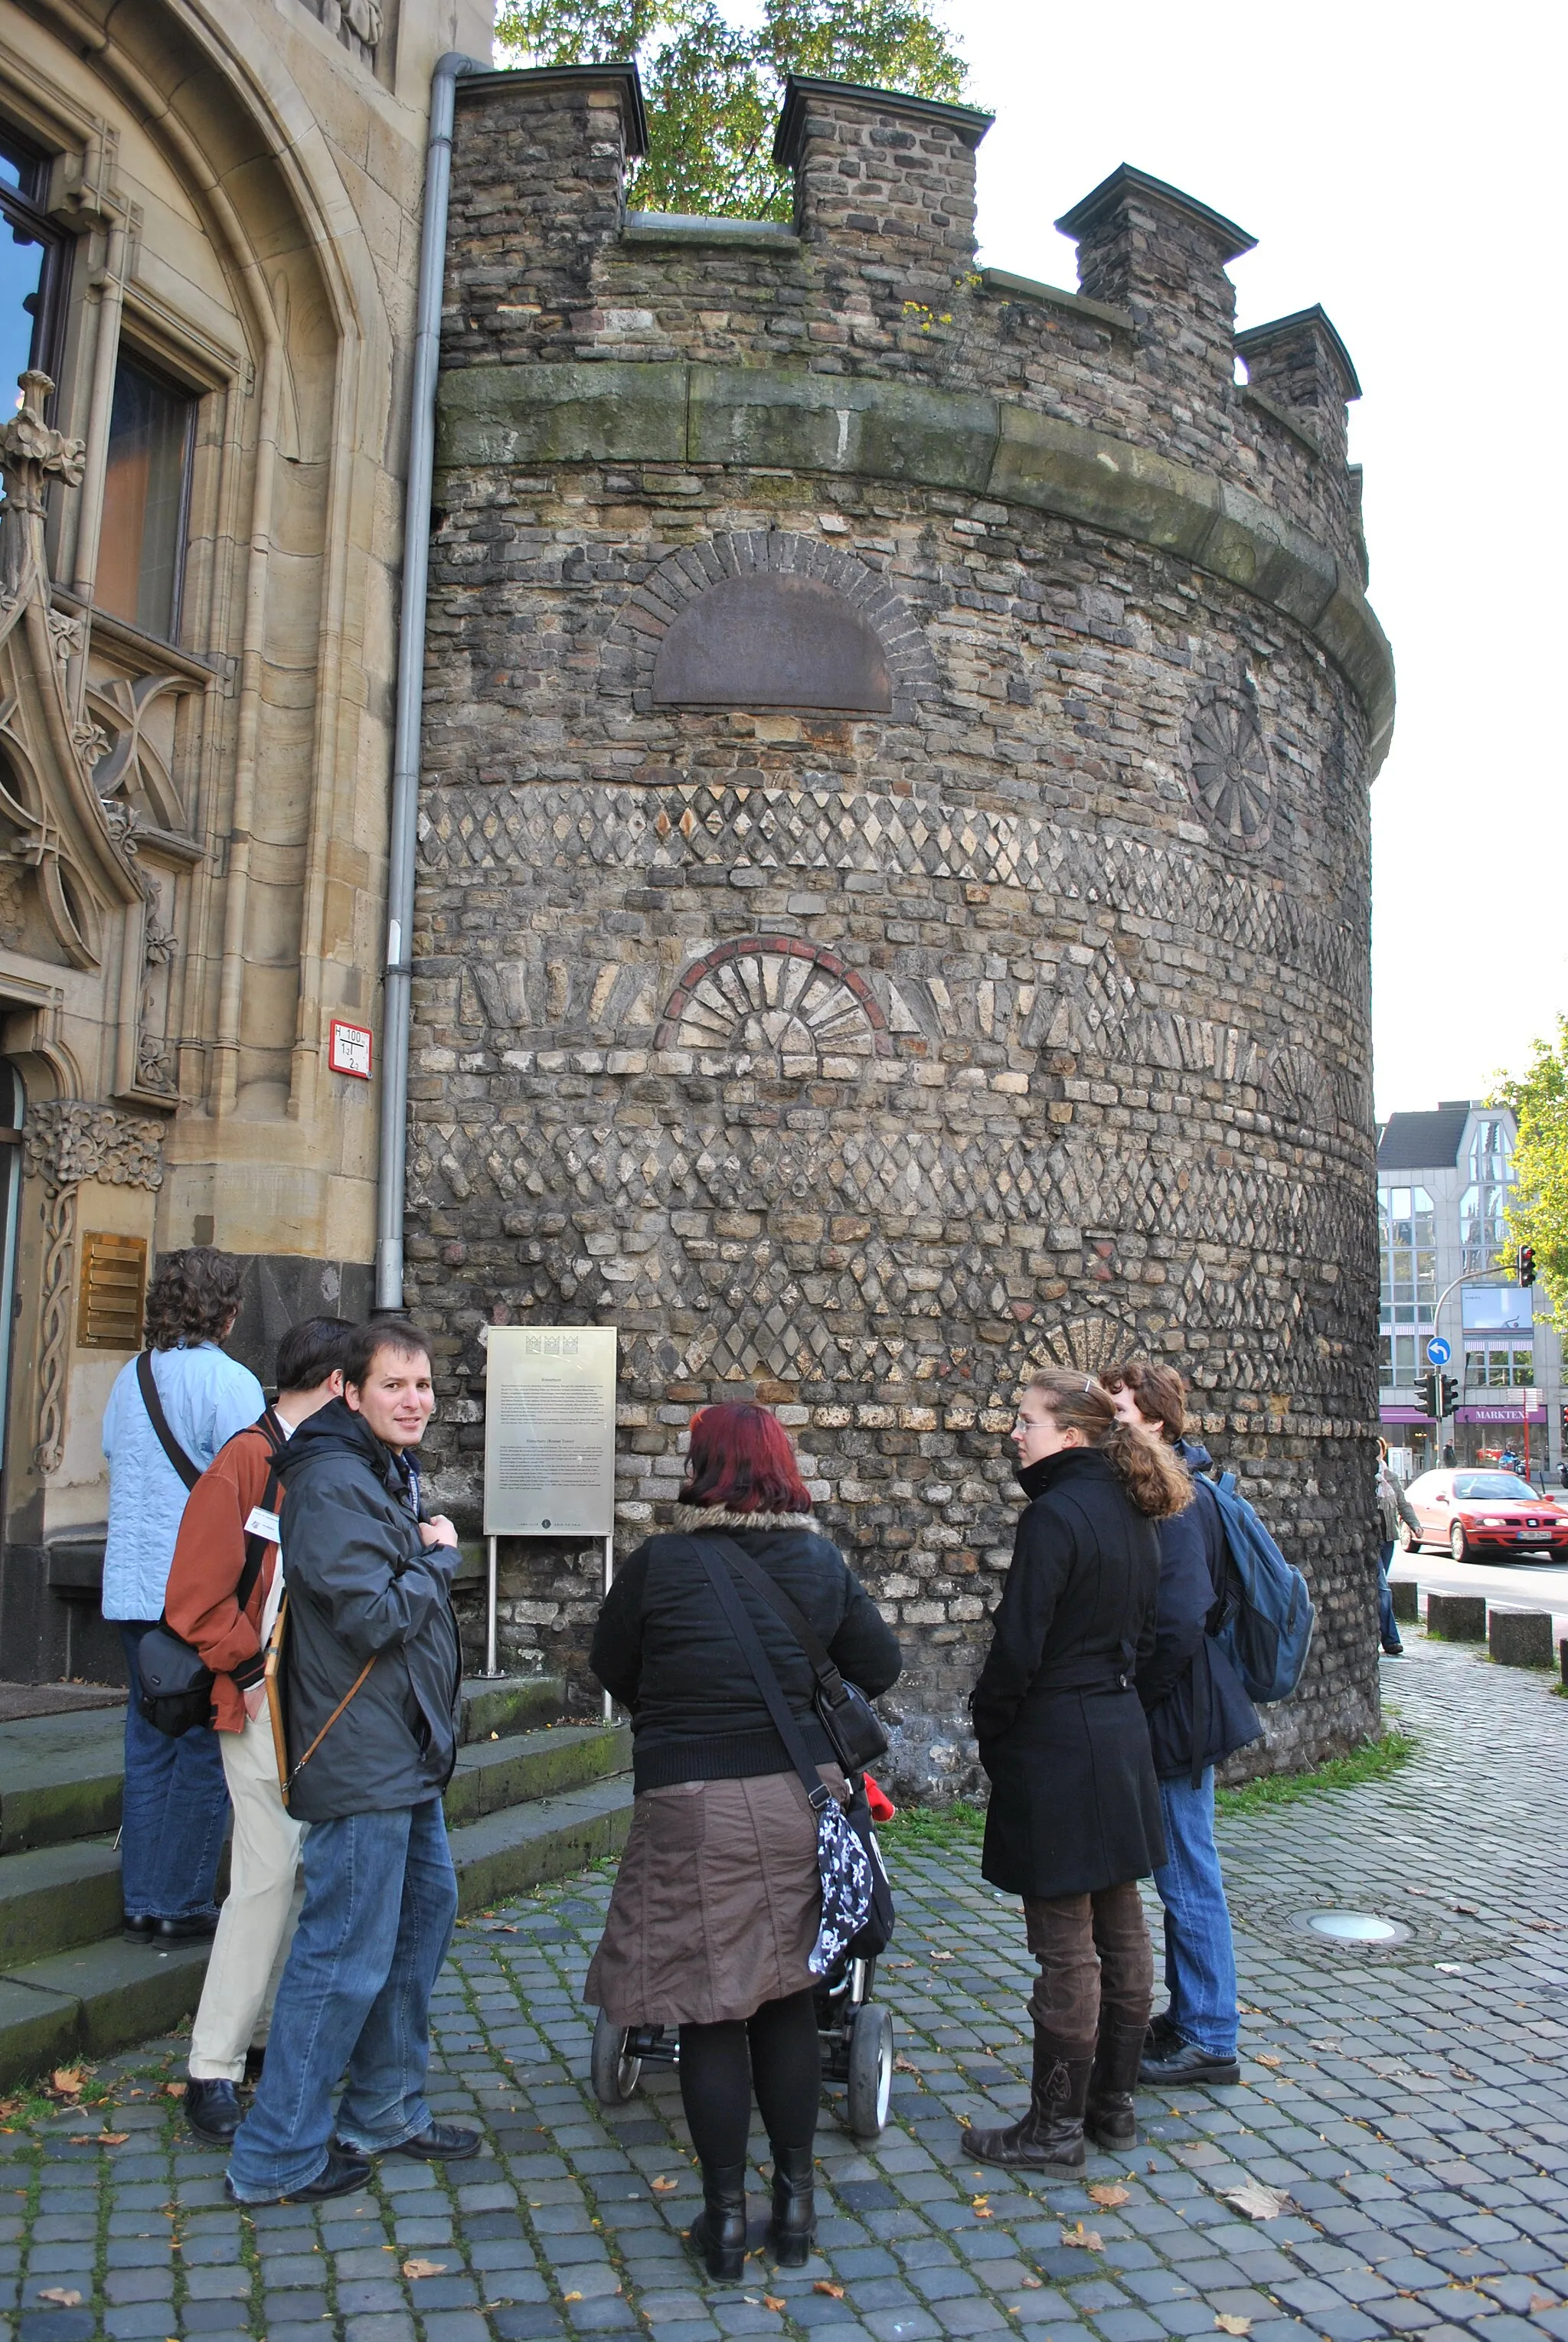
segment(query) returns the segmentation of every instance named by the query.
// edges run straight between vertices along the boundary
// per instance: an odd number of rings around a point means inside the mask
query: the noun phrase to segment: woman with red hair
[[[816,1680],[801,1645],[774,1608],[723,1556],[732,1540],[805,1616],[844,1676],[874,1696],[899,1676],[898,1642],[834,1546],[813,1528],[810,1499],[786,1431],[764,1407],[726,1403],[696,1416],[673,1531],[645,1540],[620,1571],[600,1613],[590,1661],[601,1683],[633,1716],[635,1800],[632,1827],[584,1997],[618,2026],[679,2025],[681,2099],[704,2175],[704,2208],[690,2240],[714,2281],[739,2281],[746,2248],[745,2155],[754,2087],[772,2147],[773,2245],[781,2266],[803,2266],[814,2239],[813,2151],[821,2083],[820,2043],[808,1963],[821,1917],[815,1823],[804,1790],[704,1566],[700,1539],[729,1574],[824,1781],[842,1797],[847,1786],[812,1704]]]

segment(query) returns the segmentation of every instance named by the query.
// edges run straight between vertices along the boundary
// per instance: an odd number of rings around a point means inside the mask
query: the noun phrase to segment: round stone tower
[[[642,131],[635,73],[614,66],[484,75],[459,85],[428,645],[408,1222],[409,1306],[437,1332],[445,1405],[430,1449],[439,1495],[476,1528],[485,1329],[493,1324],[614,1323],[621,1336],[623,1541],[668,1520],[689,1416],[715,1398],[758,1396],[794,1430],[822,1520],[897,1623],[906,1648],[894,1773],[905,1787],[961,1788],[973,1778],[966,1712],[1017,1509],[1005,1438],[1020,1379],[1042,1361],[1093,1367],[1134,1349],[1180,1365],[1205,1434],[1312,1579],[1321,1626],[1303,1689],[1273,1721],[1268,1762],[1310,1760],[1374,1728],[1374,1199],[1368,1016],[1368,788],[1393,721],[1390,654],[1365,599],[1357,477],[1344,459],[1351,361],[1318,308],[1237,336],[1226,266],[1252,240],[1191,196],[1123,166],[1059,223],[1080,246],[1076,293],[974,266],[975,112],[826,82],[791,83],[777,137],[797,190],[792,225],[628,213],[623,185]],[[523,1544],[503,1547],[502,1647],[568,1672],[583,1696],[598,1555]]]

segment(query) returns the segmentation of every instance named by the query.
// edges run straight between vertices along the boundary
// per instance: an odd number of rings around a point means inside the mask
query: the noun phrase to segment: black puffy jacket
[[[317,1821],[414,1806],[441,1796],[454,1769],[459,1728],[462,1660],[449,1590],[457,1551],[423,1544],[406,1482],[394,1455],[340,1397],[306,1419],[295,1432],[276,1462],[287,1493],[281,1515],[283,1566],[289,1604],[285,1692],[290,1765],[295,1767],[369,1659],[375,1662],[353,1700],[328,1729],[294,1782],[289,1812],[299,1820]]]
[[[590,1661],[598,1681],[633,1714],[634,1786],[638,1791],[689,1780],[745,1777],[793,1769],[749,1666],[689,1538],[705,1529],[733,1540],[776,1582],[813,1625],[842,1675],[873,1697],[891,1686],[902,1670],[898,1642],[834,1546],[804,1516],[738,1514],[679,1507],[677,1531],[648,1538],[622,1566],[600,1611]],[[736,1575],[733,1578],[815,1763],[831,1763],[834,1754],[812,1709],[815,1678],[798,1641],[764,1597]]]

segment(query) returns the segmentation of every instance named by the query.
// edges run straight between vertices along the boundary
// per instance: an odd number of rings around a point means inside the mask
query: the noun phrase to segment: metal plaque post
[[[491,1327],[487,1339],[484,1527],[487,1542],[487,1668],[496,1671],[497,1539],[501,1536],[542,1536],[603,1543],[603,1588],[607,1592],[613,1578],[617,1336],[614,1327]]]

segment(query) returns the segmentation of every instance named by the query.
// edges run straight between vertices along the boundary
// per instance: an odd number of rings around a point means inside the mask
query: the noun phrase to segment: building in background
[[[105,1489],[99,1429],[108,1386],[139,1343],[146,1269],[160,1249],[213,1240],[246,1259],[248,1299],[237,1346],[263,1370],[278,1324],[307,1308],[366,1306],[374,1242],[375,1111],[371,1083],[332,1068],[333,1023],[377,1027],[408,379],[432,66],[448,46],[489,49],[489,6],[466,0],[0,0],[0,1289],[5,1469],[0,1493],[0,1642],[8,1676],[119,1671],[96,1615]]]
[[[1462,1100],[1443,1102],[1433,1111],[1394,1114],[1379,1134],[1381,1417],[1391,1449],[1403,1450],[1412,1474],[1438,1463],[1444,1440],[1453,1442],[1459,1463],[1489,1462],[1510,1447],[1534,1467],[1554,1468],[1562,1459],[1562,1347],[1541,1287],[1520,1287],[1503,1214],[1513,1176],[1514,1118],[1508,1108]],[[1448,1341],[1453,1355],[1445,1371],[1459,1384],[1457,1416],[1442,1434],[1420,1401],[1418,1385],[1427,1367],[1426,1344],[1436,1334]]]

